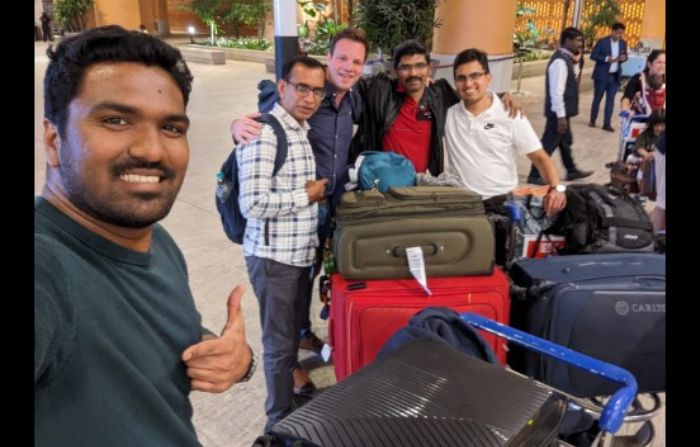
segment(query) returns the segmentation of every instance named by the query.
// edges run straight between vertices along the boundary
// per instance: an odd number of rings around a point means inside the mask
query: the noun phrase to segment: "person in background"
[[[40,18],[41,26],[43,37],[43,42],[49,41],[53,42],[53,36],[51,24],[51,18],[46,12],[42,12]]]
[[[598,115],[600,103],[604,94],[606,97],[603,125],[602,129],[608,131],[614,131],[611,125],[611,120],[615,102],[615,96],[619,88],[622,70],[621,64],[627,60],[627,43],[622,37],[625,30],[625,25],[617,21],[611,27],[611,34],[607,37],[600,39],[595,45],[590,55],[591,60],[596,61],[592,76],[594,83],[594,95],[591,107],[589,127],[595,127],[596,120]]]
[[[590,176],[593,172],[578,169],[574,162],[571,147],[573,143],[573,137],[570,126],[570,118],[578,114],[579,92],[573,69],[573,54],[581,50],[583,43],[583,35],[579,29],[571,27],[563,30],[560,37],[560,48],[555,51],[548,64],[545,82],[546,91],[545,106],[546,125],[542,140],[542,146],[550,157],[558,146],[567,172],[566,180],[571,181]],[[528,178],[528,183],[541,185],[545,183],[537,166],[533,163]]]
[[[643,104],[651,102],[655,104],[663,103],[665,109],[665,81],[666,59],[665,50],[660,49],[652,50],[647,59],[645,68],[642,72],[632,76],[627,84],[621,100],[621,115],[628,116],[630,112],[640,113],[648,116],[652,111],[652,107],[644,105],[633,109],[635,102],[635,98],[637,98],[636,104]],[[655,90],[650,87],[650,83],[658,83],[658,81],[649,80],[653,77],[661,77],[662,84]],[[653,89],[654,99],[650,98]]]
[[[638,158],[635,160],[627,160],[632,162],[636,161],[640,162],[649,160],[655,156],[654,146],[658,138],[665,129],[665,109],[657,109],[650,116],[647,124],[647,128],[639,135],[635,141],[634,148],[634,153],[630,155]]]

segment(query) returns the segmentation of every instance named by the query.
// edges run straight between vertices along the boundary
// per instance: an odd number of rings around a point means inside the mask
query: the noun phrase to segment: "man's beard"
[[[133,196],[131,200],[119,201],[114,201],[107,197],[100,197],[101,191],[97,191],[95,187],[89,187],[74,166],[70,157],[65,157],[62,150],[59,170],[66,195],[73,205],[85,213],[103,222],[122,227],[139,229],[148,227],[161,220],[168,215],[174,203],[178,190],[174,191],[171,197],[161,194],[143,193]],[[118,179],[119,173],[125,171],[126,167],[122,166],[114,169],[113,175]],[[164,179],[172,177],[173,173],[171,169],[161,169],[166,173]],[[128,168],[141,167],[147,167],[142,163],[136,167],[133,162]]]

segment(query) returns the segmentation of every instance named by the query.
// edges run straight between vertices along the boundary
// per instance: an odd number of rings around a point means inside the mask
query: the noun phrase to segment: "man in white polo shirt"
[[[449,108],[445,125],[446,145],[449,162],[449,171],[456,175],[464,186],[482,196],[487,213],[507,214],[503,206],[507,193],[518,185],[517,167],[516,162],[519,155],[527,155],[551,187],[545,199],[545,209],[549,216],[564,208],[566,204],[565,187],[559,183],[559,178],[551,159],[542,147],[541,142],[528,120],[524,117],[510,118],[498,97],[488,90],[492,77],[489,71],[487,53],[476,49],[466,49],[456,56],[453,67],[456,90],[463,101]],[[505,243],[505,236],[497,227],[496,238],[497,247]]]

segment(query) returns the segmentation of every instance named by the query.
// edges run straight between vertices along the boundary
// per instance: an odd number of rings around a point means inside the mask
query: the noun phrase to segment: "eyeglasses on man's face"
[[[428,64],[424,62],[418,62],[420,63],[412,64],[402,64],[397,67],[398,71],[406,73],[412,71],[410,70],[415,69],[419,71],[427,68]]]
[[[312,88],[305,84],[299,83],[295,83],[291,81],[284,81],[286,82],[294,87],[296,91],[300,96],[304,97],[308,96],[309,93],[313,93],[314,99],[322,100],[326,95],[325,89],[321,88]]]
[[[464,83],[468,81],[466,80],[469,80],[473,82],[478,82],[487,73],[483,72],[476,72],[466,75],[458,75],[455,80],[459,83]]]

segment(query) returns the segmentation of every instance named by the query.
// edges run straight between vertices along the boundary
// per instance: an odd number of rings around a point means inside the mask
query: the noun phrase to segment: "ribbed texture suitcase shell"
[[[556,433],[564,410],[564,399],[547,387],[502,368],[465,355],[441,343],[428,340],[417,340],[400,347],[327,390],[274,426],[273,430],[277,435],[291,439],[303,439],[324,447],[393,446],[530,446],[547,445]]]

